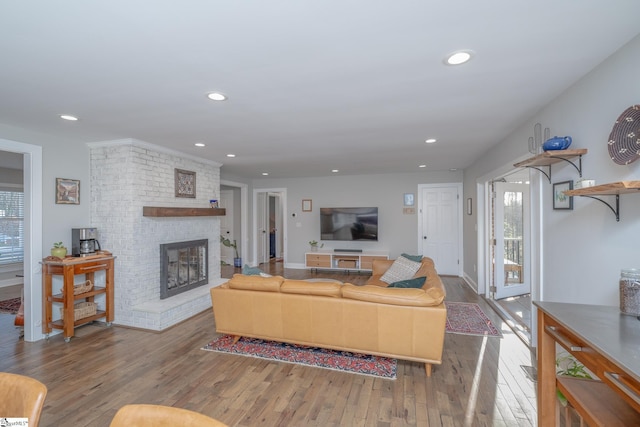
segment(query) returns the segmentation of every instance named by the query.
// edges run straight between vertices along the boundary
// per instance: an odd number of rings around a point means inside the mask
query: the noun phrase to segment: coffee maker
[[[74,228],[72,231],[72,255],[78,257],[88,256],[94,254],[101,249],[97,237],[97,228]]]

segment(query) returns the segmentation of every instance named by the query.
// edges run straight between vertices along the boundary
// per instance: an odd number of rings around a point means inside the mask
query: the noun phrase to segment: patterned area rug
[[[15,314],[17,313],[20,306],[20,303],[21,299],[19,298],[16,298],[7,300],[3,301],[0,301],[0,313],[4,313]]]
[[[228,334],[217,338],[202,348],[204,350],[220,352],[260,358],[268,360],[300,364],[315,367],[391,379],[396,379],[397,360],[383,357],[298,345],[243,337],[237,343],[233,345],[233,337]]]
[[[503,337],[499,329],[495,327],[491,320],[487,317],[478,304],[474,303],[452,302],[445,302],[447,310],[446,332],[460,334],[485,336]]]

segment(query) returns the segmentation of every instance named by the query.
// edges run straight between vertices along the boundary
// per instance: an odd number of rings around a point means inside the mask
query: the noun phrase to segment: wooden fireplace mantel
[[[163,207],[143,206],[143,216],[148,217],[185,217],[208,216],[222,216],[226,215],[226,210],[223,208],[201,208],[179,207]]]

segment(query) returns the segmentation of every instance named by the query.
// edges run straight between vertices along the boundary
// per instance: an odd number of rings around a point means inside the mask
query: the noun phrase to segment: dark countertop
[[[628,375],[640,382],[640,321],[637,317],[621,314],[619,307],[579,304],[535,301],[532,303],[555,320],[569,329],[593,348],[597,350],[626,371]]]

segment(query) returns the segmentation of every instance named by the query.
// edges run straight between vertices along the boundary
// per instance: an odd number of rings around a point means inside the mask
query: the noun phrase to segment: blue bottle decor
[[[572,139],[570,136],[566,136],[562,137],[554,136],[546,141],[543,145],[543,151],[558,150],[565,150],[571,145]]]

